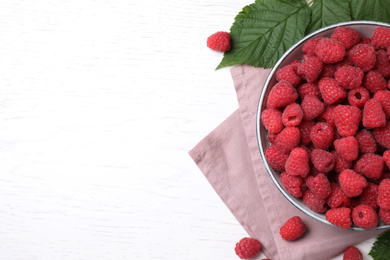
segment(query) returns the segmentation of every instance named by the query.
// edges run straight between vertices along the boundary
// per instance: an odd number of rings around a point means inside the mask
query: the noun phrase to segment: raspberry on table
[[[259,240],[258,240],[254,238],[246,237],[241,239],[238,243],[236,243],[235,249],[235,253],[242,259],[248,259],[253,257],[257,255],[259,252],[261,248],[261,244]]]
[[[377,154],[373,153],[366,153],[361,156],[356,162],[353,168],[356,172],[365,176],[370,179],[377,179],[381,177],[383,170],[384,164],[383,157]]]
[[[362,116],[362,113],[360,109],[354,106],[344,105],[338,105],[334,108],[333,112],[333,116],[334,118],[337,131],[343,136],[351,136],[355,135],[355,134],[359,128]]]
[[[297,74],[299,75],[309,83],[312,83],[317,80],[322,70],[323,64],[316,56],[312,56],[314,57],[310,57],[305,60],[298,66],[297,70]]]
[[[296,127],[285,127],[278,135],[276,138],[275,143],[277,145],[286,153],[288,153],[293,149],[299,145],[300,141],[300,133],[298,128]]]
[[[225,52],[229,50],[230,50],[231,46],[230,41],[230,34],[227,32],[220,31],[213,34],[207,38],[207,46],[211,49],[216,51]]]
[[[373,129],[373,135],[378,144],[379,144],[385,148],[388,149],[390,149],[390,121],[388,121],[384,127],[378,128]]]
[[[318,116],[322,114],[325,108],[325,106],[316,96],[309,94],[311,95],[306,95],[303,99],[300,106],[302,110],[303,114],[303,119],[307,121],[313,120],[314,119]]]
[[[346,207],[340,207],[338,208],[332,208],[328,210],[327,211],[325,216],[328,222],[336,226],[344,229],[348,229],[351,228],[352,224],[351,215],[351,209],[350,209]]]
[[[289,219],[284,223],[280,229],[280,234],[282,238],[288,241],[292,241],[302,237],[306,230],[306,225],[304,224],[299,216],[294,216]]]
[[[275,108],[267,108],[262,112],[261,117],[262,122],[267,131],[271,132],[272,133],[277,134],[283,130],[284,126],[282,120],[282,112],[279,110]]]
[[[375,66],[376,60],[376,53],[374,47],[368,44],[367,44],[360,43],[352,47],[348,53],[349,60],[356,66],[360,67],[364,72],[368,72],[369,71]]]
[[[301,143],[306,146],[310,144],[311,142],[310,136],[310,132],[315,123],[312,119],[311,121],[302,121],[298,126],[300,133],[301,139]]]
[[[376,63],[373,69],[374,71],[378,71],[384,78],[386,78],[390,77],[390,60],[388,55],[386,51],[384,50],[379,50],[377,51],[376,52]]]
[[[368,182],[368,185],[363,191],[360,195],[359,198],[362,204],[367,205],[371,207],[376,211],[378,208],[379,207],[377,203],[378,191],[378,185],[374,184],[375,183]]]
[[[343,260],[363,260],[363,256],[359,249],[353,246],[350,246],[344,251]]]
[[[347,196],[346,196],[344,192],[339,185],[334,182],[332,182],[330,183],[331,187],[331,192],[327,199],[327,204],[330,208],[347,207],[350,205],[350,198]]]
[[[267,103],[267,108],[279,108],[284,107],[294,102],[298,98],[298,94],[295,88],[289,82],[285,81],[281,81],[274,85],[270,92],[268,96]]]
[[[364,106],[362,118],[363,126],[368,129],[383,127],[386,125],[386,116],[382,108],[382,106],[380,102],[375,99],[371,99],[366,102]]]
[[[359,150],[358,143],[355,137],[351,136],[349,136],[334,141],[334,145],[335,149],[344,159],[348,161],[352,161],[356,160],[359,154]]]
[[[298,126],[302,120],[304,115],[300,105],[296,103],[292,103],[288,105],[287,105],[283,112],[282,117],[282,121],[285,126],[289,127]]]
[[[334,150],[330,152],[334,157],[335,161],[335,165],[333,169],[336,173],[342,173],[340,172],[346,169],[350,169],[352,166],[352,161],[347,161],[344,157],[340,155],[337,151]]]
[[[351,214],[353,223],[354,223],[358,226],[364,229],[371,229],[377,227],[378,223],[378,216],[375,210],[371,207],[367,205],[361,204],[353,209]]]
[[[303,100],[306,95],[313,95],[317,97],[318,98],[322,97],[321,96],[320,90],[319,90],[317,82],[312,82],[314,83],[305,83],[298,86],[297,89],[299,96],[302,100]]]
[[[374,99],[379,101],[381,103],[382,107],[387,119],[390,119],[390,91],[388,90],[380,90],[375,93],[373,97]]]
[[[364,77],[362,83],[365,88],[370,92],[374,94],[380,90],[384,90],[387,88],[387,84],[386,80],[382,75],[382,74],[377,71],[368,71]]]
[[[323,78],[319,80],[318,85],[322,98],[326,104],[330,105],[335,104],[337,104],[344,100],[347,96],[347,92],[346,89],[340,86],[335,79],[331,78]]]
[[[339,176],[339,183],[345,194],[349,197],[356,197],[360,195],[365,187],[367,187],[368,183],[365,177],[361,175],[360,175],[353,170],[349,169],[345,169],[347,170],[342,171]]]
[[[322,38],[316,45],[315,49],[315,53],[316,55],[322,62],[327,63],[335,63],[342,60],[346,54],[345,47],[342,43],[337,40],[330,38]]]
[[[315,48],[317,44],[322,38],[323,37],[317,37],[312,39],[311,39],[305,42],[305,43],[302,48],[302,52],[307,54],[311,56],[315,56]]]
[[[322,199],[326,199],[331,193],[331,186],[330,182],[327,177],[324,173],[320,173],[314,177],[312,176],[308,176],[306,180],[306,183],[309,189],[318,197]]]
[[[334,137],[334,130],[331,126],[331,125],[325,122],[317,122],[311,129],[310,134],[310,138],[315,148],[323,149],[324,150],[328,149],[331,145],[333,141]]]
[[[329,172],[334,168],[335,162],[333,155],[329,152],[325,150],[321,149],[314,149],[311,153],[310,158],[313,165],[317,170],[324,173],[328,173]]]
[[[274,144],[272,144],[266,149],[265,156],[267,161],[272,168],[278,171],[283,172],[285,169],[285,164],[289,156],[289,155],[284,152],[280,147]]]
[[[359,43],[361,37],[360,36],[359,32],[351,28],[347,27],[337,27],[331,36],[331,38],[335,39],[341,42],[345,47],[345,49],[350,49],[350,48],[358,43]]]
[[[301,187],[303,183],[304,182],[302,177],[298,175],[294,176],[295,175],[291,175],[286,172],[282,172],[280,176],[282,185],[288,193],[297,198],[301,198],[303,194],[301,188]]]
[[[293,148],[286,162],[285,167],[286,172],[290,175],[306,177],[309,173],[310,169],[309,162],[309,156],[305,149],[301,148],[302,147]]]
[[[375,29],[374,32],[373,36],[371,38],[371,44],[374,48],[379,49],[388,49],[388,48],[390,45],[390,29],[386,28],[387,27],[380,26]]]
[[[358,143],[359,148],[359,152],[362,154],[369,153],[375,153],[377,150],[377,143],[371,132],[372,131],[370,131],[366,129],[363,129],[356,133],[355,137]]]
[[[301,77],[297,75],[297,68],[292,65],[286,65],[278,70],[276,73],[276,80],[279,81],[285,80],[286,81],[290,83],[294,86],[298,85],[301,81],[302,79]]]
[[[362,82],[363,82],[364,74],[363,70],[355,66],[345,65],[337,69],[334,75],[335,79],[339,85],[347,89],[355,89],[361,86]]]
[[[377,200],[378,206],[382,209],[386,210],[390,210],[390,179],[385,179],[381,181],[378,188],[378,196]]]
[[[370,98],[370,94],[368,90],[366,88],[362,87],[358,87],[358,88],[351,90],[348,93],[348,101],[350,105],[355,106],[359,108],[363,108],[365,104]]]
[[[327,210],[326,201],[325,199],[318,198],[309,188],[303,195],[303,203],[315,212],[319,213],[323,213]]]

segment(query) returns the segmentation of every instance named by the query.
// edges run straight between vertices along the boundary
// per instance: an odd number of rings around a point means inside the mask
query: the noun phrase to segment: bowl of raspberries
[[[345,229],[360,230],[374,230],[390,228],[390,57],[390,24],[367,21],[353,21],[328,26],[308,35],[289,49],[279,60],[270,72],[261,94],[257,114],[257,136],[260,153],[269,176],[280,191],[292,204],[305,213],[321,222]]]

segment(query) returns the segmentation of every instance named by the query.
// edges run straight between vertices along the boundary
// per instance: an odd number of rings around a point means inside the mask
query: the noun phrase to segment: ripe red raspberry
[[[286,191],[293,196],[299,198],[301,198],[303,194],[301,188],[302,183],[303,185],[303,178],[300,176],[296,176],[288,174],[285,172],[284,172],[280,175],[281,181],[281,182]]]
[[[359,249],[353,246],[350,246],[344,251],[343,260],[363,260],[363,256]]]
[[[311,39],[305,42],[305,43],[302,48],[302,52],[307,54],[311,56],[315,56],[315,48],[317,44],[322,38],[323,37],[317,37],[312,39]]]
[[[282,120],[282,112],[279,110],[275,108],[268,108],[264,110],[263,111],[261,115],[261,119],[264,126],[269,132],[276,134],[280,132],[284,127]]]
[[[383,154],[383,159],[386,165],[390,168],[390,150],[386,150]]]
[[[323,213],[327,210],[326,201],[327,200],[319,198],[310,190],[308,190],[304,193],[303,198],[303,203],[315,212],[319,213]]]
[[[360,87],[349,91],[348,94],[348,101],[350,105],[355,106],[359,108],[363,108],[365,103],[370,99],[370,95],[369,91],[365,88],[364,87]]]
[[[376,211],[378,208],[377,200],[378,194],[378,185],[374,184],[375,183],[368,182],[368,185],[363,191],[359,197],[360,200],[362,204],[367,205],[371,207]]]
[[[361,156],[356,162],[354,166],[354,170],[358,173],[363,175],[371,179],[376,179],[380,178],[383,171],[384,164],[383,157],[377,154],[371,153],[366,153]]]
[[[379,214],[378,214],[381,220],[386,224],[390,224],[390,210],[385,210],[381,208],[379,210]]]
[[[375,50],[372,46],[368,44],[364,44],[360,43],[352,47],[348,53],[349,60],[356,66],[360,67],[364,72],[368,72],[369,71],[375,66],[376,60],[376,55]]]
[[[374,48],[379,49],[387,49],[390,45],[390,29],[385,27],[380,26],[375,29],[374,32],[373,36],[371,38],[371,44]]]
[[[374,93],[375,93],[380,90],[385,90],[387,87],[387,83],[384,77],[377,71],[368,71],[363,80],[363,85],[369,92]]]
[[[298,94],[295,88],[289,82],[285,81],[281,81],[274,85],[270,92],[268,96],[267,105],[267,107],[276,108],[284,107],[294,102],[298,98]]]
[[[328,222],[336,226],[344,229],[348,229],[352,226],[351,213],[351,209],[350,209],[346,207],[341,207],[337,208],[332,208],[328,210],[327,211],[325,216]]]
[[[345,49],[350,49],[350,48],[360,42],[360,33],[355,30],[351,28],[347,27],[337,27],[334,32],[331,36],[331,38],[335,39],[341,42],[345,47]]]
[[[361,37],[360,42],[358,43],[369,44],[371,45],[371,38],[365,37]]]
[[[272,144],[266,149],[265,156],[267,160],[267,161],[272,168],[278,171],[283,172],[285,169],[285,164],[287,160],[289,155],[284,152],[280,147],[274,144]]]
[[[311,161],[316,169],[321,172],[326,173],[330,172],[334,167],[335,163],[335,161],[333,155],[329,152],[325,150],[321,149],[314,149],[311,153],[310,157]]]
[[[355,197],[360,195],[365,187],[367,187],[368,184],[366,178],[361,175],[350,169],[345,169],[347,170],[342,171],[339,176],[339,181],[340,185],[344,192],[348,197]]]
[[[324,111],[317,119],[320,122],[325,122],[329,124],[333,128],[335,128],[335,124],[333,114],[333,109],[336,107],[332,105],[331,106],[327,106]]]
[[[346,54],[345,47],[342,43],[337,40],[330,38],[322,38],[317,44],[315,48],[315,53],[316,55],[322,62],[327,63],[335,63],[342,60]]]
[[[323,64],[323,67],[320,75],[319,78],[324,78],[328,77],[330,78],[334,78],[334,75],[336,71],[336,69],[334,65],[335,64]]]
[[[230,41],[230,34],[227,32],[220,31],[213,34],[207,38],[207,45],[210,49],[222,52],[225,52],[231,49]]]
[[[352,161],[356,160],[359,154],[359,150],[358,143],[355,137],[351,136],[349,136],[334,141],[334,145],[335,149],[344,159],[348,161]]]
[[[352,161],[348,161],[336,151],[331,151],[331,153],[334,157],[335,161],[335,165],[333,171],[335,171],[337,173],[342,173],[340,172],[346,169],[350,169],[352,166]]]
[[[298,147],[292,150],[287,160],[285,165],[285,169],[288,174],[296,176],[297,175],[304,177],[306,177],[309,173],[310,169],[309,162],[309,156],[305,149]]]
[[[382,106],[380,102],[375,99],[369,99],[364,106],[362,119],[363,125],[364,127],[368,129],[380,127],[384,127],[386,124],[386,116],[382,108]]]
[[[390,210],[390,179],[385,179],[381,181],[378,188],[378,196],[377,200],[378,206],[382,209],[386,210]]]
[[[253,257],[257,255],[261,248],[261,244],[257,239],[253,238],[245,237],[246,238],[242,238],[237,244],[236,242],[235,250],[236,254],[242,259],[248,259]]]
[[[377,51],[376,52],[376,63],[373,69],[374,70],[379,72],[384,78],[388,78],[390,75],[390,60],[388,55],[386,51],[384,50],[379,50]]]
[[[300,133],[298,128],[296,127],[285,127],[278,135],[276,138],[275,143],[277,145],[286,153],[288,153],[294,148],[298,146],[300,142]]]
[[[364,73],[360,68],[355,66],[346,65],[337,69],[337,70],[334,75],[335,79],[339,85],[347,89],[355,89],[361,86],[364,77]]]
[[[280,234],[282,238],[288,241],[292,241],[302,237],[306,230],[306,227],[299,216],[294,216],[289,219],[285,222],[280,229]]]
[[[387,118],[388,119],[390,119],[390,91],[386,90],[380,90],[374,94],[373,98],[377,100],[381,103],[383,111],[384,111]]]
[[[271,133],[273,132],[268,132],[267,136],[270,143],[273,144],[274,144],[276,140],[277,134]]]
[[[306,183],[309,189],[318,197],[322,199],[326,199],[331,193],[331,187],[330,182],[327,177],[324,173],[320,173],[314,177],[312,176],[308,176],[306,180]]]
[[[371,229],[377,227],[378,223],[378,216],[375,210],[371,207],[370,206],[361,204],[353,209],[351,214],[353,222],[354,223],[358,226],[364,229]]]
[[[303,99],[301,103],[301,107],[303,114],[303,119],[307,121],[313,120],[314,119],[318,116],[322,114],[325,108],[325,106],[316,96],[312,95],[306,95]]]
[[[336,104],[340,103],[342,101],[347,97],[347,93],[345,89],[339,85],[338,84],[336,80],[331,78],[322,78],[319,82],[318,84],[320,91],[322,97],[325,103],[329,105]]]
[[[309,83],[316,81],[316,80],[320,74],[323,66],[323,64],[317,57],[313,56],[308,58],[301,63],[297,69],[297,74],[299,75]]]
[[[344,192],[339,185],[333,182],[331,182],[331,193],[328,197],[327,200],[327,204],[330,208],[347,207],[350,205],[350,198],[347,196],[346,196]]]
[[[310,134],[311,128],[314,126],[315,122],[313,121],[302,121],[298,127],[300,131],[301,141],[302,144],[306,146],[310,144],[311,143]]]
[[[349,59],[348,53],[344,58],[343,60],[333,64],[336,70],[343,66],[348,65],[354,66],[353,65],[353,64]]]
[[[359,152],[362,154],[369,153],[375,153],[377,150],[377,143],[375,139],[370,131],[366,129],[363,129],[356,133],[355,137],[358,143],[359,148]]]
[[[298,93],[300,98],[302,99],[307,95],[313,95],[320,99],[321,95],[321,94],[318,87],[318,84],[315,82],[311,83],[306,83],[299,86],[297,88]]]
[[[303,116],[304,115],[300,105],[296,103],[292,103],[288,105],[287,106],[284,110],[282,116],[282,121],[285,126],[289,127],[298,126],[302,120]]]
[[[337,130],[342,136],[350,136],[355,135],[359,127],[361,121],[362,115],[361,110],[358,108],[354,106],[342,105],[338,105],[334,108],[333,113],[335,123]]]
[[[317,122],[311,129],[310,134],[310,138],[315,148],[323,149],[325,150],[329,148],[333,141],[334,137],[334,130],[331,126],[330,124],[323,122]]]
[[[373,135],[376,141],[382,146],[387,149],[390,149],[390,121],[388,121],[386,125],[386,126],[379,128],[375,128],[373,131]]]
[[[278,70],[276,73],[276,77],[277,81],[281,81],[283,80],[287,81],[293,85],[294,86],[298,85],[302,79],[301,78],[301,77],[297,75],[297,68],[292,65],[286,65]]]

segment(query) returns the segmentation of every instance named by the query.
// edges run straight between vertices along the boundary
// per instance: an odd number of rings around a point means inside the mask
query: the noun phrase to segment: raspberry
[[[301,77],[296,74],[296,67],[295,67],[291,65],[287,65],[283,67],[276,72],[276,80],[279,81],[280,81],[284,80],[290,83],[294,86],[298,85],[300,82],[301,81]]]
[[[369,182],[368,185],[363,191],[359,197],[360,200],[362,204],[367,205],[371,207],[375,210],[379,209],[378,208],[377,200],[378,194],[378,185],[374,184]]]
[[[378,196],[377,200],[378,206],[382,209],[386,210],[390,210],[390,179],[385,179],[381,181],[378,188]]]
[[[359,152],[363,154],[368,153],[375,153],[377,150],[377,144],[375,139],[370,131],[366,129],[363,129],[356,133],[355,137],[358,143],[359,148]]]
[[[334,104],[340,103],[342,101],[347,97],[347,93],[345,89],[339,85],[338,84],[336,80],[331,78],[322,78],[319,82],[318,84],[320,91],[322,97],[325,103],[329,105]]]
[[[350,136],[355,135],[359,127],[361,120],[362,114],[360,109],[354,106],[342,105],[338,105],[334,108],[333,113],[335,123],[337,130],[342,136]]]
[[[281,81],[274,85],[270,92],[268,96],[267,105],[267,107],[277,108],[282,107],[284,107],[294,102],[298,98],[298,94],[295,88],[289,82],[285,81]]]
[[[261,248],[261,244],[257,239],[253,238],[245,237],[246,238],[242,238],[237,244],[236,242],[235,250],[236,254],[242,259],[248,259],[253,257],[257,255]]]
[[[283,172],[280,176],[282,185],[288,193],[297,198],[301,198],[303,194],[301,188],[302,183],[303,185],[303,180],[301,176],[296,176],[288,174],[285,172]]]
[[[349,91],[348,94],[348,101],[350,105],[355,106],[359,108],[363,108],[365,103],[370,99],[370,95],[369,91],[365,88],[364,87],[360,87]]]
[[[301,103],[301,106],[303,114],[303,119],[307,121],[314,120],[317,116],[321,115],[325,108],[324,104],[315,96],[313,95],[306,95],[303,99]]]
[[[319,173],[318,175],[314,177],[312,176],[308,176],[306,183],[309,189],[318,197],[322,199],[326,199],[331,193],[331,187],[330,183],[328,179],[324,173]]]
[[[359,249],[353,246],[350,246],[344,251],[343,260],[363,260],[363,256]]]
[[[390,168],[390,150],[386,150],[383,154],[383,159],[386,165]]]
[[[303,203],[307,206],[312,210],[318,213],[324,213],[327,209],[326,205],[326,200],[324,199],[319,198],[310,190],[308,190],[304,193],[303,198]]]
[[[315,53],[316,55],[322,62],[327,63],[335,63],[342,60],[346,54],[345,47],[342,43],[337,40],[330,38],[322,38],[317,44],[315,48]]]
[[[348,49],[360,42],[360,33],[355,30],[348,27],[337,27],[334,32],[331,36],[331,38],[335,39],[341,42],[345,47],[345,49]]]
[[[350,169],[345,169],[347,170],[342,171],[339,176],[339,181],[340,185],[344,192],[348,197],[355,197],[360,195],[365,187],[367,187],[368,184],[366,178],[360,175],[354,171]]]
[[[277,145],[286,153],[288,153],[294,148],[298,146],[300,142],[300,133],[298,128],[296,127],[285,127],[278,135],[276,138],[275,143]]]
[[[271,133],[273,132],[268,132],[267,136],[270,143],[273,144],[274,144],[276,140],[277,134]]]
[[[311,39],[305,42],[305,43],[302,48],[302,52],[307,54],[311,56],[315,56],[315,48],[317,44],[322,38],[323,37],[317,37],[312,39]]]
[[[316,80],[320,74],[323,66],[323,64],[317,57],[313,56],[308,58],[301,63],[297,69],[297,73],[304,79],[309,83],[316,81]]]
[[[377,71],[368,71],[363,80],[363,85],[369,92],[374,93],[375,93],[380,90],[385,90],[387,87],[387,83],[384,77]]]
[[[282,238],[288,241],[292,241],[302,237],[306,230],[306,227],[299,216],[294,216],[289,219],[285,222],[280,229],[280,234]]]
[[[286,162],[285,167],[287,173],[294,176],[299,175],[305,177],[309,174],[310,169],[309,162],[309,156],[305,149],[298,147],[292,150]]]
[[[302,121],[298,127],[300,132],[301,140],[301,142],[302,144],[307,146],[308,145],[311,143],[310,134],[311,128],[314,126],[315,122],[313,121]]]
[[[371,207],[363,204],[358,206],[353,209],[351,214],[353,222],[358,226],[364,229],[371,229],[377,227],[378,223],[378,216],[375,210]]]
[[[383,127],[379,128],[375,128],[373,131],[373,135],[376,141],[382,146],[387,149],[390,149],[390,122],[388,121],[386,125]]]
[[[377,51],[376,52],[376,63],[373,69],[374,70],[379,72],[384,78],[388,78],[390,75],[390,60],[388,55],[386,51],[384,50],[379,50]]]
[[[298,126],[302,120],[303,116],[304,115],[300,105],[296,103],[290,103],[284,110],[282,116],[282,121],[285,126],[290,127],[294,126]]]
[[[347,54],[342,61],[336,62],[338,63],[333,64],[336,70],[343,66],[347,65],[351,65],[352,67],[353,63],[349,60],[349,58],[348,54]]]
[[[364,72],[358,67],[347,65],[345,65],[339,68],[338,68],[334,75],[335,79],[339,85],[347,89],[355,89],[361,86],[364,76]]]
[[[360,43],[352,47],[348,53],[349,60],[356,66],[360,67],[364,72],[368,72],[369,71],[375,66],[376,60],[376,55],[375,50],[372,46],[368,44],[364,44]]]
[[[323,67],[320,75],[319,78],[323,78],[327,77],[334,78],[334,73],[335,75],[336,70],[335,66],[332,64],[323,64]]]
[[[222,52],[226,52],[227,51],[231,48],[230,39],[230,35],[228,32],[224,32],[220,31],[213,34],[207,38],[207,45],[210,49]]]
[[[333,128],[335,128],[335,124],[333,114],[333,108],[334,110],[335,106],[327,106],[324,111],[317,119],[317,120],[321,122],[325,122],[329,124]]]
[[[363,175],[371,179],[376,179],[380,178],[383,170],[384,164],[383,158],[380,155],[372,153],[366,153],[361,156],[356,162],[354,166],[354,170],[358,173]]]
[[[342,171],[346,169],[350,169],[352,166],[352,162],[350,161],[348,161],[336,151],[331,151],[331,153],[334,157],[335,161],[335,165],[333,170],[337,173],[339,173]]]
[[[349,137],[342,138],[334,141],[334,145],[335,149],[345,160],[349,161],[353,161],[357,158],[359,154],[359,150],[358,143],[355,137],[351,136],[347,136]]]
[[[371,38],[365,37],[361,37],[360,42],[358,43],[369,44],[371,45]]]
[[[262,122],[264,126],[269,132],[277,134],[277,133],[281,132],[284,127],[282,120],[282,112],[275,108],[267,108],[262,112],[261,117]]]
[[[268,162],[272,168],[276,170],[281,172],[285,170],[285,164],[289,156],[288,154],[284,153],[284,152],[279,146],[272,144],[266,150],[265,156]]]
[[[311,129],[310,134],[310,138],[315,148],[323,149],[325,150],[329,148],[332,143],[334,136],[334,131],[330,124],[323,122],[317,122]]]
[[[291,65],[295,68],[295,71],[301,63],[301,62],[297,60],[293,60],[290,64]]]
[[[388,120],[389,118],[390,120],[390,91],[386,90],[380,90],[374,94],[373,98],[377,100],[381,103],[382,107],[383,110]]]
[[[327,220],[327,221],[336,226],[344,229],[348,229],[352,226],[352,222],[350,214],[351,214],[351,209],[350,209],[346,207],[342,207],[338,208],[332,208],[327,211],[325,216]]]
[[[318,98],[322,97],[321,96],[318,86],[316,82],[312,83],[306,83],[299,86],[297,88],[298,93],[300,98],[303,99],[307,95],[313,95],[317,97]]]
[[[325,173],[329,172],[334,168],[335,162],[333,155],[327,151],[322,149],[314,149],[311,153],[310,158],[315,168],[321,172]]]
[[[331,192],[327,199],[327,204],[330,208],[347,207],[350,205],[350,198],[347,196],[345,194],[339,185],[333,182],[330,183],[331,187]]]
[[[374,48],[379,49],[387,49],[390,45],[390,29],[380,26],[375,29],[374,32],[373,36],[371,38],[371,44]]]
[[[379,216],[382,221],[386,224],[390,224],[390,210],[385,210],[381,208],[379,210]]]
[[[368,129],[372,128],[383,127],[386,125],[386,116],[382,108],[382,106],[380,102],[375,99],[371,99],[366,102],[364,106],[362,119],[363,125],[364,127]]]

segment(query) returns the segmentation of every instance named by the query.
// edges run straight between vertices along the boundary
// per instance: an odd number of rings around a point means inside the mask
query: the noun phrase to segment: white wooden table
[[[220,30],[228,31],[236,15],[250,0],[139,1],[131,0],[73,0],[61,1],[39,0],[35,1],[1,0],[0,6],[0,259],[14,260],[25,259],[105,259],[239,259],[234,253],[234,244],[247,234],[219,198],[187,153],[194,145],[228,116],[238,107],[229,69],[214,70],[223,56],[206,48],[206,40],[209,35]],[[374,238],[357,246],[367,255]]]

